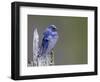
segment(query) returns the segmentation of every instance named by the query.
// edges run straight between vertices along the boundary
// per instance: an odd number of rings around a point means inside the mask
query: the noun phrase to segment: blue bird
[[[46,29],[44,33],[43,32],[43,37],[42,42],[40,48],[40,54],[38,55],[42,56],[45,56],[50,54],[52,50],[55,46],[58,39],[58,34],[57,29],[55,25],[49,25]]]

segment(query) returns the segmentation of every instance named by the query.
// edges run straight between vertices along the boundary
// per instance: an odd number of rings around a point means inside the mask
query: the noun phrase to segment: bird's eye
[[[53,31],[56,31],[56,28],[52,28]]]

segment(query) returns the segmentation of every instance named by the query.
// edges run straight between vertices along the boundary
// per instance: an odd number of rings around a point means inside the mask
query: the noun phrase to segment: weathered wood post
[[[44,57],[45,56],[40,56],[39,58],[39,35],[36,27],[33,32],[33,66],[49,66],[54,65],[54,53],[52,49],[52,52]]]

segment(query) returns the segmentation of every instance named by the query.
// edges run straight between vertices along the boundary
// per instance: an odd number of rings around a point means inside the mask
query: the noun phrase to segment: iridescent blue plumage
[[[55,25],[50,25],[50,27],[49,25],[43,34],[43,36],[42,43],[40,49],[40,55],[43,56],[50,54],[52,49],[54,48],[56,43],[58,39],[58,34],[57,29]]]

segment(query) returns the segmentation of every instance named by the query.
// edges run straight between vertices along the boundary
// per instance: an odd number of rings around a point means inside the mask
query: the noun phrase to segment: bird
[[[42,42],[40,47],[40,51],[39,56],[44,56],[49,55],[54,48],[58,40],[59,36],[58,35],[58,31],[56,26],[54,25],[49,25],[45,30],[43,33],[43,37]]]

